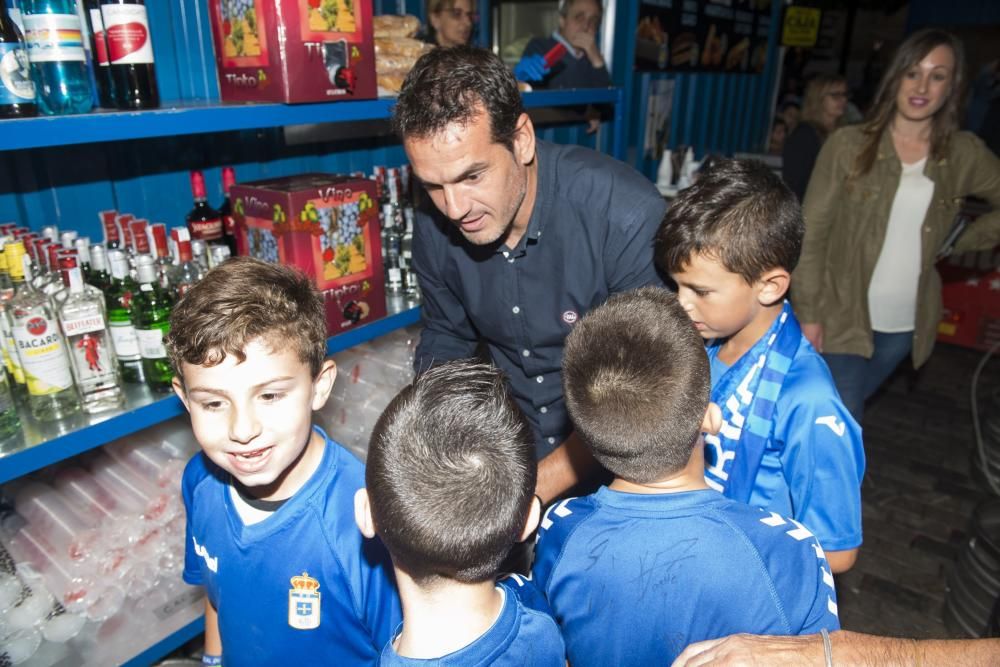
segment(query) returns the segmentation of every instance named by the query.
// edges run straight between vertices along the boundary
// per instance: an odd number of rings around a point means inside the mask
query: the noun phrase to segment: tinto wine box
[[[312,278],[324,296],[330,335],[386,315],[386,306],[381,244],[374,182],[365,178],[319,173],[309,173],[293,176],[232,185],[230,193],[236,225],[238,253],[266,261],[296,266]]]
[[[369,99],[377,96],[372,23],[372,0],[209,0],[211,21],[221,96],[224,101],[271,101],[292,103]]]

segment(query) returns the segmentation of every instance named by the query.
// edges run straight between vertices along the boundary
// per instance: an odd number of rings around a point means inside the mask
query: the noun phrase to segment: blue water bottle
[[[88,112],[92,107],[92,98],[84,48],[82,30],[75,0],[26,0],[22,4],[25,38],[40,110],[47,115],[57,115]]]

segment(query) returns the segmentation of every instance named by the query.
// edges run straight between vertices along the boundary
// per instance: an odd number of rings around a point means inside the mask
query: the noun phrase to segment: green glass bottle
[[[9,386],[7,378],[4,374],[0,374],[0,454],[5,452],[4,444],[7,440],[20,433],[20,421],[17,413],[14,399]]]
[[[119,361],[122,379],[126,382],[143,383],[145,379],[141,353],[135,327],[132,305],[133,298],[138,291],[138,285],[129,274],[129,264],[127,255],[122,250],[112,249],[107,251],[107,259],[110,266],[112,279],[109,287],[105,292],[108,321],[115,353]]]
[[[164,338],[169,331],[169,320],[173,302],[169,292],[161,287],[159,283],[155,260],[151,255],[141,254],[136,256],[136,276],[139,288],[132,301],[132,309],[147,386],[156,391],[170,391],[173,374],[172,366],[163,343]]]
[[[43,292],[30,287],[31,278],[24,266],[31,263],[25,261],[24,246],[19,240],[4,246],[12,281],[15,286],[15,294],[9,303],[13,334],[28,390],[28,406],[34,418],[40,421],[59,420],[80,410],[79,394],[73,380],[65,341],[59,327],[56,311],[49,297]]]
[[[109,271],[105,247],[100,244],[94,244],[89,247],[90,265],[90,272],[83,275],[86,283],[105,293],[110,289],[112,282],[112,278]]]

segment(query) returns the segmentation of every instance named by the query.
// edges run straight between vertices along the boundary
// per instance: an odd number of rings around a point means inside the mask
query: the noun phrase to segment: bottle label
[[[104,319],[100,314],[69,320],[63,320],[62,323],[64,334],[68,337],[101,331],[105,328]]]
[[[106,4],[101,7],[108,49],[108,56],[111,64],[153,64],[154,58],[150,37],[147,13],[145,5],[129,4]]]
[[[167,353],[163,341],[163,336],[165,332],[161,329],[156,328],[154,329],[137,329],[136,333],[138,337],[141,356],[145,359],[162,359],[167,357]]]
[[[115,352],[119,359],[126,361],[142,359],[140,351],[138,338],[134,327],[130,322],[118,323],[112,322],[109,328]]]
[[[109,66],[109,58],[105,33],[102,18],[101,9],[89,9],[92,26],[95,48],[95,59],[100,66]]]
[[[75,338],[70,338],[70,352],[77,377],[82,389],[86,389],[86,386],[115,384],[115,364],[102,325],[98,333],[84,333]]]
[[[85,61],[85,54],[79,17],[75,14],[28,14],[24,16],[25,30],[25,41],[28,47],[28,53],[30,62]]]
[[[0,43],[0,105],[29,103],[34,101],[35,93],[35,87],[30,75],[30,69],[27,51],[18,43]]]
[[[30,315],[24,319],[18,318],[14,322],[13,333],[22,365],[29,394],[37,396],[57,393],[73,387],[73,383],[71,373],[62,338],[56,323],[47,317],[36,315]]]
[[[216,240],[222,237],[222,231],[223,227],[221,218],[210,219],[212,220],[198,221],[189,221],[190,234],[192,239],[198,239],[206,241]]]

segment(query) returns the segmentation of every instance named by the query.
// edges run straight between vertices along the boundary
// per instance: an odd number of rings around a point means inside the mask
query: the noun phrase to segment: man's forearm
[[[548,504],[580,482],[590,477],[598,468],[598,464],[574,431],[561,445],[539,462],[536,490],[544,504]]]

